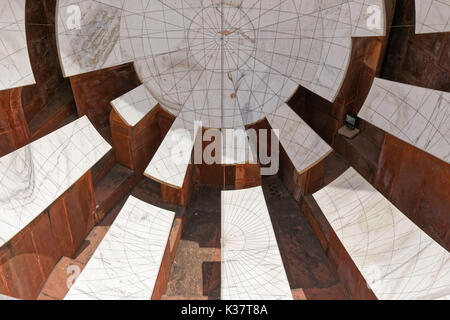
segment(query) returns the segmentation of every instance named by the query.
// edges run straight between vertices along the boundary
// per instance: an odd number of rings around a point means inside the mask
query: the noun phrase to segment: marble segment
[[[25,0],[0,0],[0,90],[4,90],[24,86],[35,84],[35,81],[28,53],[25,24]]]
[[[149,204],[130,196],[108,232],[81,274],[66,296],[64,300],[150,300],[153,293],[175,215],[175,212],[162,209]]]
[[[85,116],[46,136],[14,152],[0,158],[1,181],[0,186],[0,247],[12,238],[47,208],[101,159],[112,147],[104,140]]]
[[[340,240],[373,291],[378,298],[383,300],[450,299],[450,254],[407,218],[352,168],[351,168],[329,185],[315,194],[314,197]]]
[[[221,245],[222,249],[221,274],[221,300],[293,300],[292,294],[279,251],[263,192],[261,187],[234,191],[222,191],[222,234]]]
[[[403,84],[382,79],[376,78],[366,101],[358,116],[402,140],[448,163],[450,159],[450,93]]]
[[[161,183],[178,189],[182,188],[185,177],[188,167],[191,162],[192,151],[198,134],[201,133],[201,127],[197,127],[190,121],[186,120],[189,116],[188,112],[179,115],[176,119],[145,171],[144,175]]]
[[[59,0],[57,7],[57,22],[56,29],[58,50],[62,69],[65,77],[69,77],[114,66],[127,62],[128,61],[122,59],[119,42],[121,14],[121,9],[111,5],[115,1],[94,1],[72,0]],[[77,27],[76,20],[77,9],[80,14],[79,28]]]
[[[416,16],[416,33],[419,34],[429,33],[444,32],[450,32],[450,0],[415,0]]]
[[[317,134],[286,104],[284,104],[274,112],[267,115],[267,119],[273,129],[278,129],[278,138],[297,171],[302,173],[321,161],[333,151],[331,147]]]
[[[111,104],[114,109],[126,124],[133,127],[141,121],[158,103],[148,91],[144,85],[141,85],[118,98],[112,101]]]

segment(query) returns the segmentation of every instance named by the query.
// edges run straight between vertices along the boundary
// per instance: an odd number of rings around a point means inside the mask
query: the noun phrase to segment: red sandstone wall
[[[104,131],[104,129],[109,127],[109,119],[112,108],[110,102],[115,99],[138,86],[140,82],[131,63],[124,65],[71,77],[70,79],[76,103],[79,116],[87,115],[90,120],[99,131]]]
[[[409,218],[437,241],[450,250],[450,165],[390,135],[386,135],[375,183],[375,187],[380,191]]]
[[[55,18],[56,0],[30,0],[26,2],[26,32],[28,49],[33,72],[36,80],[36,85],[25,87],[22,95],[24,112],[28,121],[48,103],[59,90],[57,89],[69,81],[63,78],[60,67],[56,44],[55,23]]]
[[[397,2],[397,7],[396,14],[394,18],[394,27],[392,30],[387,53],[380,77],[390,80],[434,89],[444,91],[450,91],[450,33],[437,33],[418,35],[415,34],[415,0],[403,0]]]
[[[27,126],[21,103],[21,98],[22,88],[0,91],[0,157],[1,157],[27,144],[30,138],[30,133]]]
[[[7,243],[0,248],[0,293],[22,299],[36,299],[46,279],[62,256],[71,257],[82,243],[94,225],[95,213],[95,202],[92,183],[91,173],[89,172],[39,216]]]
[[[57,89],[65,83],[60,70],[56,46],[54,20],[56,0],[34,0],[26,2],[26,30],[29,54],[33,71],[36,81],[36,85],[15,89],[0,92],[0,156],[7,154],[29,143],[30,141],[30,134],[27,123],[36,113],[40,111],[57,92]]]
[[[339,136],[337,132],[344,124],[345,114],[350,113],[357,114],[369,92],[375,76],[381,65],[383,53],[387,45],[387,39],[381,38],[354,38],[350,66],[342,88],[334,103],[328,101],[304,88],[300,88],[296,95],[289,101],[289,105],[329,144],[337,151],[369,181],[373,181],[377,171],[378,160],[384,138],[384,132],[363,121],[360,124],[361,134],[357,139],[350,141]],[[292,186],[298,179],[292,176],[295,172],[290,168],[286,168],[285,161],[282,161],[282,168],[289,171],[282,174],[283,179],[291,190],[298,188]],[[303,184],[300,188],[302,190],[301,195],[309,193],[316,188],[308,188],[308,180],[300,179]],[[315,172],[309,181],[317,183],[320,169],[314,168]]]
[[[159,147],[165,135],[165,128],[163,134],[158,124],[159,117],[165,119],[171,116],[158,105],[153,110],[142,119],[135,127],[129,127],[113,109],[111,113],[110,120],[112,138],[112,142],[115,152],[115,156],[118,163],[133,170],[139,177],[143,173]]]
[[[397,207],[438,242],[450,249],[450,168],[448,164],[388,134],[383,143],[378,169],[374,183],[377,189],[381,191]],[[443,33],[415,35],[415,9],[413,0],[397,1],[398,5],[387,53],[381,73],[381,77],[390,80],[443,91],[450,91],[450,33]]]

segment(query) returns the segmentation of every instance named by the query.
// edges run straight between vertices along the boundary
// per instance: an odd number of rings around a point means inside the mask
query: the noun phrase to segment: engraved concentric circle
[[[256,32],[248,15],[244,11],[237,7],[223,5],[219,7],[215,6],[210,6],[198,12],[191,23],[188,32],[188,42],[189,50],[196,61],[207,70],[225,73],[238,69],[249,60],[255,50],[256,36]]]

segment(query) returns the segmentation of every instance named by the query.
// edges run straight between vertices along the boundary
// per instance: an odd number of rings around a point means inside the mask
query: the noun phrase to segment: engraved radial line
[[[305,29],[300,26],[298,5],[296,0],[280,0],[270,3],[259,0],[250,0],[240,5],[236,1],[215,3],[208,1],[198,3],[178,0],[170,1],[158,0],[150,3],[146,10],[148,18],[146,28],[141,33],[133,28],[133,16],[128,17],[129,24],[122,23],[123,29],[131,34],[123,43],[125,45],[130,42],[137,47],[128,49],[130,55],[136,54],[137,71],[146,86],[163,107],[177,115],[181,109],[187,110],[194,107],[192,116],[203,119],[204,125],[214,123],[211,127],[241,127],[259,121],[266,111],[270,114],[280,109],[300,84],[328,99],[334,94],[345,68],[333,66],[332,54],[347,54],[348,43],[340,40],[337,34],[330,34],[330,40],[320,34],[321,28],[314,34],[314,25],[338,19],[331,13],[305,15],[310,22],[305,21]],[[327,68],[332,70],[334,74],[326,75]],[[346,25],[346,17],[341,18],[342,25]],[[301,146],[307,153],[312,149]],[[310,28],[312,36],[304,37],[308,33]],[[141,38],[145,39],[142,47]]]
[[[224,34],[222,33],[224,29],[224,25],[223,16],[222,11],[223,13],[223,2],[221,2],[221,16],[220,14],[221,22],[220,32],[221,34],[221,71],[220,75],[221,79],[221,126],[223,129],[224,125],[224,74],[223,76],[224,70],[224,42],[223,44],[224,38]]]
[[[178,12],[177,9],[170,6],[163,2],[164,1],[158,0],[158,2],[159,2],[164,6],[175,12],[176,12],[181,15],[181,16],[194,23],[196,24],[198,23],[196,23],[188,17]],[[205,27],[199,24],[197,25],[201,28],[203,28]],[[194,9],[194,8],[191,7],[191,9],[197,13]],[[163,22],[167,23],[166,21]]]

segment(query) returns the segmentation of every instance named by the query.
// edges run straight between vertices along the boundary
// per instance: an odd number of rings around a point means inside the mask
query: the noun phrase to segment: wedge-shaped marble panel
[[[416,33],[420,34],[427,33],[446,32],[450,32],[450,0],[415,0],[416,24]]]
[[[65,298],[67,300],[149,300],[152,296],[175,215],[175,212],[162,209],[130,196],[105,237]]]
[[[25,0],[1,0],[0,3],[0,90],[10,89],[12,88],[30,85],[35,83],[35,81],[28,53],[25,25]]]
[[[376,78],[366,101],[358,116],[402,140],[447,162],[450,160],[450,93],[428,89],[385,80],[384,79]]]
[[[222,240],[221,299],[226,300],[293,300],[292,294],[282,261],[264,196],[262,187],[234,191],[222,191]]]
[[[112,147],[103,139],[90,122],[87,117],[83,117],[48,135],[16,151],[5,156],[0,159],[0,170],[1,174],[0,185],[0,247],[38,216],[100,160]]]
[[[287,104],[283,104],[278,110],[266,116],[273,130],[274,129],[278,129],[278,138],[297,171],[301,173],[309,169],[322,160],[333,151],[331,147],[302,120]]]
[[[197,135],[202,129],[194,126],[194,123],[185,119],[189,116],[182,113],[176,119],[157,151],[144,173],[144,175],[161,183],[178,189],[182,188],[189,164],[191,163],[191,158],[192,152]]]
[[[372,290],[379,299],[450,299],[450,253],[439,245],[397,209],[352,168],[351,168],[329,185],[315,194],[314,197],[342,243]]]
[[[151,95],[143,84],[118,98],[112,101],[111,103],[114,109],[118,114],[129,126],[133,127],[143,119],[158,103]]]

